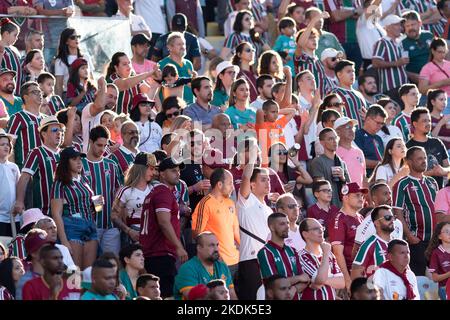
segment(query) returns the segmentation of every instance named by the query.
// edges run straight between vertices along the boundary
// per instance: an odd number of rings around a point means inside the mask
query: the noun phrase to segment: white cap
[[[343,53],[342,51],[338,51],[333,48],[326,48],[326,49],[322,51],[321,56],[321,61],[325,60],[327,58],[333,58],[340,54],[344,54]]]
[[[334,127],[332,128],[336,129],[344,125],[345,125],[350,122],[354,125],[356,125],[359,123],[355,120],[347,117],[339,117],[334,123]]]
[[[400,17],[396,15],[388,15],[388,16],[384,18],[381,22],[384,28],[385,27],[394,24],[400,23],[401,22],[405,20],[405,19]]]
[[[216,71],[217,75],[223,71],[224,70],[231,67],[235,69],[236,75],[239,73],[240,69],[238,66],[234,65],[229,61],[224,61],[220,63],[216,66]]]
[[[52,115],[53,116],[48,116],[42,119],[39,127],[38,130],[40,132],[46,127],[53,124],[59,125],[61,129],[65,129],[65,125],[59,122],[56,116]]]

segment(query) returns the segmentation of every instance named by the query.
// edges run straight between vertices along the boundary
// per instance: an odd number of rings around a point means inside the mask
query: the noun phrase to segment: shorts
[[[88,241],[98,240],[97,229],[95,224],[82,218],[72,217],[63,217],[64,229],[68,240],[76,242],[83,244]]]

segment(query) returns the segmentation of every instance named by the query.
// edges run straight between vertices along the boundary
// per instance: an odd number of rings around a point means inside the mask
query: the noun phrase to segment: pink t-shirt
[[[339,146],[336,151],[337,155],[346,163],[347,167],[352,169],[347,171],[349,171],[349,175],[351,182],[357,182],[361,187],[363,184],[363,179],[365,175],[366,171],[366,167],[365,158],[363,153],[361,149],[354,147],[349,150]]]
[[[445,73],[438,68],[434,63],[430,62],[429,62],[423,66],[420,73],[420,77],[429,81],[429,85],[449,78],[450,74],[450,61],[444,60],[444,65],[440,68],[445,71]],[[445,91],[446,91],[447,95],[450,95],[450,85],[447,86],[439,88]]]
[[[143,65],[132,62],[132,64],[133,68],[136,73],[137,74],[141,74],[146,72],[151,71],[156,67],[156,62],[145,59]]]
[[[6,107],[3,101],[0,100],[0,118],[7,117],[8,115]]]
[[[440,212],[446,214],[450,214],[450,187],[445,187],[437,192],[435,200],[435,213]]]

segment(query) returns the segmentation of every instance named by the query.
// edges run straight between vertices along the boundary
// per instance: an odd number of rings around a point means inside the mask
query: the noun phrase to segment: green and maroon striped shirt
[[[335,87],[331,92],[336,94],[340,96],[344,104],[344,115],[350,118],[358,121],[359,128],[363,128],[363,122],[360,115],[360,111],[363,107],[367,109],[368,107],[364,98],[361,93],[353,89],[349,90],[341,87]]]

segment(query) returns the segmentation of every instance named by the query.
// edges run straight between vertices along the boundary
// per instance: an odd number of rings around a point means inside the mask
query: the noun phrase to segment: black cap
[[[141,33],[134,35],[131,40],[131,44],[132,46],[134,45],[141,44],[146,44],[150,45],[151,43],[151,38],[150,38],[146,35],[142,33]]]
[[[73,147],[67,147],[60,152],[60,158],[59,162],[80,156],[81,157],[86,157],[86,154],[80,152]]]
[[[178,13],[174,15],[172,19],[172,28],[178,30],[182,30],[184,31],[187,27],[187,19],[185,15],[181,13]]]
[[[145,152],[141,152],[137,154],[134,161],[134,164],[142,165],[147,166],[151,166],[156,167],[157,165],[156,159],[154,155]]]
[[[172,169],[176,167],[179,167],[181,171],[182,170],[185,168],[185,164],[183,162],[179,163],[174,162],[172,158],[171,157],[167,157],[160,162],[159,166],[159,170],[160,172],[164,171],[168,169]]]

